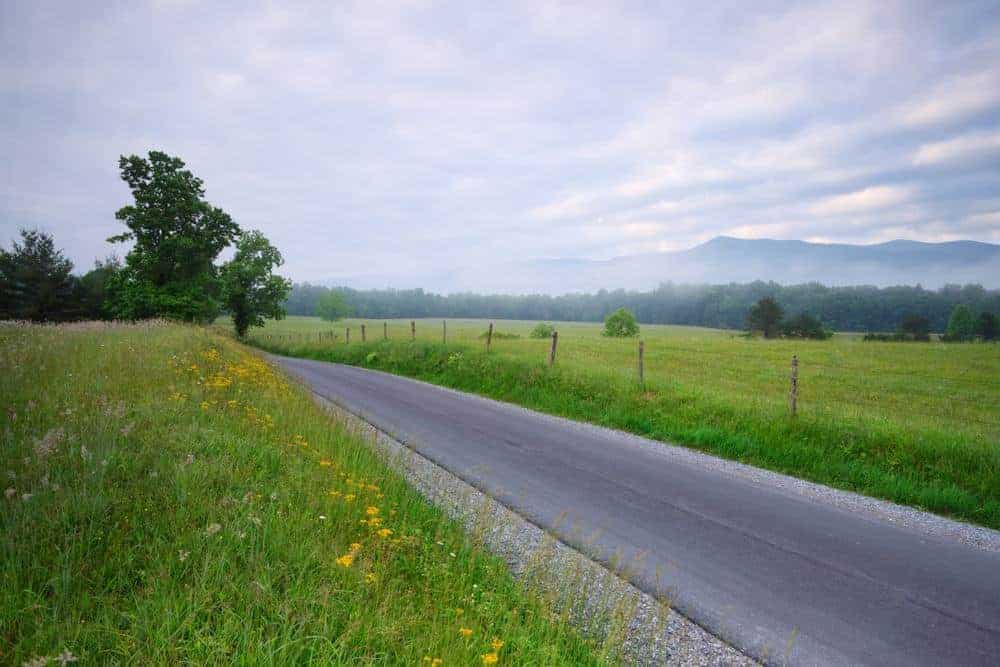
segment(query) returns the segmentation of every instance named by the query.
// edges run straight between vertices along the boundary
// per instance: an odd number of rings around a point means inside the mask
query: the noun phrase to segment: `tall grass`
[[[660,439],[679,442],[705,451],[808,479],[1000,528],[1000,348],[988,345],[867,344],[851,338],[822,342],[746,340],[725,332],[677,327],[642,327],[646,345],[646,387],[640,390],[635,381],[635,342],[601,338],[597,325],[561,324],[557,368],[545,368],[547,341],[527,338],[494,340],[492,355],[486,355],[479,337],[485,321],[449,321],[449,344],[440,345],[440,321],[417,321],[423,336],[416,345],[406,342],[409,322],[390,324],[391,340],[381,342],[382,325],[370,326],[368,345],[286,336],[290,332],[330,330],[330,324],[303,318],[281,323],[256,336],[257,343],[274,351],[377,368]],[[787,409],[788,363],[793,353],[801,358],[799,414],[792,420]],[[533,323],[497,321],[497,330],[525,334]]]
[[[487,554],[383,464],[370,448],[329,419],[307,396],[245,348],[202,329],[165,325],[95,327],[0,327],[0,395],[4,424],[0,437],[5,491],[0,519],[0,662],[47,664],[74,657],[85,663],[171,663],[470,664],[477,663],[594,664],[597,651],[566,624],[554,619],[544,600],[512,581],[503,563]]]

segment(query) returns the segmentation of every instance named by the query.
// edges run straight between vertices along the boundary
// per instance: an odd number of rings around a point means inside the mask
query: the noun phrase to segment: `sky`
[[[746,3],[344,2],[204,3],[183,1],[79,3],[0,2],[0,244],[6,247],[22,226],[50,231],[81,270],[121,248],[105,241],[123,229],[113,212],[130,201],[117,169],[119,155],[161,150],[180,157],[205,183],[207,200],[229,212],[243,228],[261,229],[285,255],[283,273],[295,279],[372,287],[414,287],[435,271],[481,272],[513,260],[541,258],[596,259],[690,247],[718,235],[869,244],[898,238],[1000,242],[1000,2],[912,2]]]

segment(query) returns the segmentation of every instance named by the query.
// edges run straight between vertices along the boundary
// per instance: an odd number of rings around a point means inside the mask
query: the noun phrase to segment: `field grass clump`
[[[495,345],[491,354],[463,335],[462,325],[449,323],[455,342],[444,346],[424,338],[412,343],[392,339],[364,346],[325,343],[304,335],[284,340],[257,336],[257,343],[275,352],[371,367],[666,441],[676,442],[724,457],[1000,529],[1000,425],[996,373],[1000,366],[994,345],[921,345],[889,344],[875,349],[852,337],[821,341],[766,341],[740,338],[720,331],[645,326],[646,384],[640,389],[635,378],[635,342],[603,338],[597,325],[561,323],[556,367],[547,368],[548,341],[527,339]],[[793,353],[800,358],[798,417],[787,414],[788,361]],[[278,324],[282,327],[305,329],[307,321]],[[507,328],[522,326],[529,331],[531,323],[504,323]],[[365,356],[375,350],[373,363]]]
[[[245,348],[203,329],[168,325],[0,327],[0,403],[3,407],[2,459],[4,482],[0,568],[0,662],[52,664],[60,657],[87,663],[477,664],[482,663],[594,664],[593,646],[565,624],[553,621],[544,601],[512,581],[503,563],[480,550],[456,525],[427,503],[360,441],[336,424],[302,391]]]

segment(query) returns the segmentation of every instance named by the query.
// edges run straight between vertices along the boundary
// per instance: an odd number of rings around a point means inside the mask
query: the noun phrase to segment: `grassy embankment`
[[[545,600],[512,581],[505,567],[388,469],[368,447],[332,422],[307,396],[243,347],[205,330],[175,326],[0,327],[0,404],[3,408],[2,458],[5,492],[0,520],[0,664],[57,664],[57,658],[77,657],[85,664],[129,663],[394,664],[590,664],[615,655],[615,637],[598,647],[552,616]]]
[[[520,338],[493,340],[493,353],[487,356],[480,336],[488,322],[473,320],[448,320],[448,345],[441,345],[442,320],[417,320],[417,345],[409,343],[409,320],[389,321],[389,342],[383,341],[383,322],[367,321],[368,344],[360,345],[360,320],[332,324],[313,318],[288,318],[253,334],[256,343],[273,351],[376,368],[659,439],[679,442],[714,454],[1000,529],[1000,345],[865,343],[853,336],[837,336],[829,341],[746,340],[730,332],[688,327],[644,326],[646,387],[636,386],[636,341],[604,339],[597,324],[560,323],[556,368],[546,368],[549,341],[527,338],[533,322],[496,321],[497,331],[518,334]],[[800,357],[798,417],[788,416],[789,365],[793,353]],[[338,340],[316,339],[318,332],[336,332]],[[351,346],[344,345],[345,327],[351,326]]]

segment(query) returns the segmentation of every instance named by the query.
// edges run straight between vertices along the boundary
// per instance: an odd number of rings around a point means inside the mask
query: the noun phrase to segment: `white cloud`
[[[822,216],[831,215],[848,214],[876,210],[898,205],[908,201],[912,195],[912,191],[909,187],[880,185],[869,187],[859,190],[830,197],[823,199],[809,207],[811,213]]]
[[[924,144],[919,147],[913,158],[913,164],[918,166],[937,165],[962,161],[967,162],[992,155],[1000,151],[1000,131],[995,132],[973,133],[962,135],[948,140]]]
[[[1000,104],[1000,73],[994,65],[989,70],[953,78],[936,85],[929,91],[924,91],[917,100],[902,107],[900,114],[902,122],[907,125],[927,125],[957,121],[974,114],[994,109]]]

